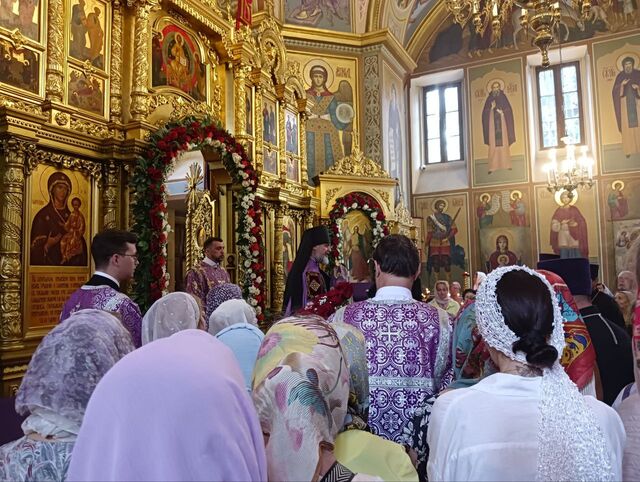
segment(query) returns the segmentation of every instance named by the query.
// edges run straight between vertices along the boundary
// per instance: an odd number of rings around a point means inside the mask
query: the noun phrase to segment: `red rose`
[[[385,217],[382,211],[378,211],[377,216],[376,214],[376,218],[378,221],[382,221],[386,218]]]

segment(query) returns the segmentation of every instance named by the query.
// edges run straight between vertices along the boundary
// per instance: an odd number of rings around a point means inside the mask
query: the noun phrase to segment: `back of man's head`
[[[412,241],[407,237],[403,235],[390,235],[385,237],[379,242],[374,251],[372,257],[377,263],[382,273],[389,274],[399,277],[413,279],[419,268],[420,262],[418,250]]]
[[[91,252],[97,269],[104,268],[109,265],[109,261],[114,254],[124,254],[127,249],[127,243],[137,244],[137,236],[133,233],[124,230],[108,229],[95,235],[92,242],[91,248]]]

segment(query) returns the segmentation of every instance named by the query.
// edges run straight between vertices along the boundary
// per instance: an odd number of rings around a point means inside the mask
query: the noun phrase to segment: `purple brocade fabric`
[[[84,285],[73,293],[64,305],[60,317],[61,322],[68,318],[71,314],[79,310],[84,309],[92,308],[118,314],[123,325],[130,331],[135,348],[141,347],[141,330],[142,318],[140,310],[136,303],[124,294],[119,292],[108,286],[90,286]]]
[[[424,404],[426,400],[448,385],[452,378],[452,366],[450,352],[452,325],[446,313],[424,303],[412,301],[398,302],[368,300],[347,306],[344,310],[343,321],[362,330],[366,338],[371,402],[369,414],[369,423],[374,433],[398,443],[411,443],[415,431],[413,422],[416,410]]]
[[[210,288],[215,285],[225,283],[230,283],[230,278],[228,273],[223,267],[210,265],[202,261],[199,265],[191,269],[186,273],[185,280],[185,291],[200,300],[201,306],[206,308],[207,295]]]

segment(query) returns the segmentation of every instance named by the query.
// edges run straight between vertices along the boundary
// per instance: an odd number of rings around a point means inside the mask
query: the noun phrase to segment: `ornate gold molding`
[[[24,155],[24,174],[28,176],[35,169],[37,165],[44,163],[56,164],[68,169],[72,169],[80,171],[92,178],[101,185],[102,179],[102,169],[101,164],[97,162],[70,156],[63,154],[49,152],[39,149],[33,144],[29,144],[22,148]]]
[[[102,199],[103,225],[103,229],[113,229],[118,227],[118,201],[120,196],[120,192],[119,188],[120,184],[120,167],[115,162],[111,161],[104,166],[104,187]]]
[[[48,5],[47,57],[46,84],[45,90],[47,99],[56,102],[62,102],[64,97],[64,44],[65,46],[63,33],[64,23],[64,9],[62,0],[49,0]]]
[[[88,121],[77,119],[71,119],[70,124],[70,128],[75,131],[84,133],[101,139],[112,137],[112,132],[105,126]]]
[[[22,364],[24,365],[18,365],[5,367],[3,370],[3,374],[8,374],[24,372],[28,369],[28,365],[26,364]]]
[[[335,187],[337,188],[331,188],[327,189],[325,199],[325,208],[326,210],[333,199],[333,198],[337,192],[342,188],[339,187]]]
[[[169,94],[155,94],[150,98],[149,109],[150,114],[163,105],[169,105],[172,109],[169,118],[170,122],[182,119],[189,116],[210,116],[216,121],[220,121],[219,114],[219,110],[205,102],[196,102],[187,100],[181,96]],[[166,118],[156,120],[156,125],[160,125],[166,122]]]
[[[388,210],[390,211],[394,211],[393,210],[390,203],[390,195],[388,191],[384,191],[379,189],[374,189],[374,193],[375,192],[379,195],[386,205]]]
[[[0,342],[21,340],[23,331],[21,311],[22,269],[21,257],[23,240],[22,219],[24,200],[25,175],[24,170],[25,160],[32,144],[14,139],[8,139],[0,142],[0,273]]]
[[[122,52],[123,28],[123,7],[120,0],[114,0],[112,9],[111,42],[110,90],[110,117],[113,122],[121,122],[122,108],[122,69],[123,65]]]
[[[130,112],[134,120],[145,120],[149,113],[149,95],[148,91],[149,77],[148,49],[149,41],[149,18],[151,11],[158,9],[159,5],[156,0],[144,0],[134,3],[135,13],[134,42],[133,65],[133,82],[131,94],[131,103]],[[128,0],[130,6],[132,6],[133,0]]]
[[[352,154],[339,160],[323,174],[329,175],[352,176],[376,178],[391,179],[390,175],[377,163],[369,158],[365,157],[364,153],[359,150],[358,146],[355,146]],[[354,137],[357,137],[357,133],[354,133]]]
[[[15,99],[9,97],[4,95],[0,95],[0,107],[5,107],[10,109],[35,115],[41,116],[43,115],[42,110],[39,106],[30,103]]]
[[[235,108],[235,132],[241,135],[246,135],[246,125],[247,125],[245,100],[246,92],[246,80],[249,67],[244,65],[242,62],[236,62],[233,69],[234,78]]]
[[[282,311],[283,299],[285,287],[284,284],[284,264],[283,249],[281,249],[283,245],[283,222],[284,210],[281,205],[276,205],[274,212],[274,245],[276,248],[274,251],[272,281],[272,307],[273,312],[278,313]]]

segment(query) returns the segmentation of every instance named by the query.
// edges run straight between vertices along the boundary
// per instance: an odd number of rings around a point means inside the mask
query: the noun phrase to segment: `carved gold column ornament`
[[[246,128],[247,124],[245,95],[246,89],[247,67],[241,62],[235,62],[233,70],[234,79],[235,115],[235,132],[241,135],[247,135]]]
[[[130,112],[133,119],[138,121],[145,120],[149,112],[149,94],[148,90],[149,78],[148,48],[149,44],[149,17],[151,12],[159,7],[157,0],[127,0],[129,5],[135,9],[133,68],[131,100]]]
[[[285,288],[284,275],[283,238],[283,219],[286,208],[282,205],[277,205],[274,210],[274,259],[273,257],[274,268],[272,274],[272,312],[277,313],[282,311],[283,300]]]
[[[106,229],[118,228],[118,201],[120,197],[119,181],[120,177],[120,166],[112,161],[105,165],[103,177],[104,181],[104,186],[102,203],[103,207],[103,228]]]
[[[0,257],[0,344],[20,340],[23,334],[21,308],[22,275],[21,254],[22,256],[23,221],[22,217],[24,202],[25,176],[24,170],[25,158],[29,150],[34,149],[32,144],[14,139],[0,141]]]
[[[255,85],[254,107],[254,111],[256,114],[254,117],[254,122],[255,130],[254,135],[256,147],[255,152],[255,163],[254,168],[259,171],[262,171],[263,167],[263,129],[264,129],[262,112],[263,106],[262,88],[259,82]]]
[[[111,29],[112,35],[110,76],[110,114],[112,122],[120,122],[122,113],[122,74],[123,62],[122,58],[123,22],[123,7],[120,0],[113,0],[112,23]]]
[[[286,149],[285,111],[286,101],[284,94],[284,85],[280,85],[275,89],[278,96],[278,135],[280,140],[279,143],[279,176],[283,182],[286,180],[287,172]]]
[[[299,138],[300,154],[300,182],[307,187],[308,183],[307,149],[306,122],[308,117],[306,109],[306,98],[304,100],[302,109],[300,106],[300,99],[298,102],[300,128],[299,130],[300,134]]]
[[[48,100],[56,102],[62,102],[64,95],[64,70],[63,66],[64,58],[64,37],[63,33],[64,23],[64,9],[62,0],[49,0],[48,4],[47,57],[46,82],[45,92]]]

